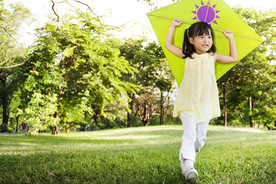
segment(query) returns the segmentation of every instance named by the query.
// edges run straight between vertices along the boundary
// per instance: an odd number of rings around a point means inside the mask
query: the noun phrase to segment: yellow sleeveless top
[[[186,115],[195,117],[198,123],[206,122],[216,117],[220,116],[220,112],[218,91],[215,74],[215,62],[214,57],[212,53],[201,54],[201,55],[194,53],[192,56],[193,59],[189,58],[185,58],[185,71],[183,79],[179,89],[178,95],[176,99],[174,107],[173,116],[175,117],[179,116],[181,112],[184,112]]]

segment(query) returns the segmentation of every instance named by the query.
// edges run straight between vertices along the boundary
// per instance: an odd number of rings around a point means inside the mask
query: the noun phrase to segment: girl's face
[[[211,32],[209,29],[209,33],[208,35],[204,33],[202,34],[204,35],[199,35],[194,37],[190,37],[189,39],[190,43],[194,46],[197,54],[203,54],[208,52],[212,46],[213,42],[212,39]]]

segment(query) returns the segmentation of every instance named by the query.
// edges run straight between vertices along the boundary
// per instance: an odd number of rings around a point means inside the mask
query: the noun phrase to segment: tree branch
[[[57,13],[54,8],[54,7],[56,3],[52,0],[50,0],[52,3],[52,9],[57,18],[57,22],[59,23],[60,19],[59,15]]]
[[[6,60],[7,61],[0,62],[0,65],[2,65],[8,61]]]
[[[8,30],[4,27],[0,26],[0,28],[4,30],[17,44],[18,42],[17,41]]]
[[[8,66],[1,67],[0,65],[0,69],[5,69],[14,68],[22,65],[26,63],[29,59],[28,57],[27,59],[26,59],[21,63],[9,66]]]
[[[87,6],[88,8],[98,19],[103,28],[105,29],[104,25],[101,21],[100,17],[95,13],[89,5],[78,0],[72,0],[83,5]]]

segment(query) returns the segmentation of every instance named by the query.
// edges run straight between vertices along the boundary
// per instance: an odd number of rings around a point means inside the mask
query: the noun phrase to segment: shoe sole
[[[191,172],[187,175],[187,179],[185,179],[191,183],[196,183],[196,182],[198,178],[198,174],[195,172]]]

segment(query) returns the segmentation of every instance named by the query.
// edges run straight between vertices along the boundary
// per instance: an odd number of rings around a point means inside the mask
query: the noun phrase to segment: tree
[[[174,82],[175,80],[172,72],[167,61],[163,52],[162,48],[154,42],[149,44],[150,51],[151,49],[152,51],[153,57],[159,58],[160,65],[159,71],[158,71],[156,76],[157,80],[156,79],[155,87],[159,90],[160,96],[159,100],[160,102],[159,110],[160,118],[160,125],[165,125],[165,120],[167,116],[169,108],[172,104],[170,103],[170,99],[173,91],[175,90],[176,86],[174,86]]]
[[[69,16],[61,22],[58,26],[49,23],[39,30],[39,38],[36,42],[36,45],[29,50],[29,61],[25,71],[27,78],[23,85],[28,97],[28,103],[27,108],[23,109],[25,117],[40,113],[33,101],[40,101],[42,107],[50,103],[56,104],[50,109],[55,109],[56,112],[51,111],[46,117],[38,116],[39,120],[30,122],[29,123],[38,130],[43,129],[39,124],[40,122],[52,127],[53,133],[58,133],[59,126],[66,128],[70,127],[73,123],[84,122],[84,112],[88,112],[92,116],[106,116],[104,109],[106,105],[117,100],[126,105],[126,99],[128,99],[127,92],[134,92],[136,86],[130,83],[121,80],[122,74],[133,74],[134,69],[129,64],[126,60],[119,56],[120,52],[117,48],[119,41],[106,33],[105,31],[108,27],[103,28],[96,17],[92,17],[90,13],[77,11],[77,16]],[[27,109],[33,109],[34,114]],[[50,118],[56,118],[50,122]]]
[[[134,114],[138,113],[142,125],[148,125],[151,118],[159,113],[161,118],[160,120],[162,125],[165,119],[168,106],[165,108],[166,101],[164,97],[165,92],[167,95],[167,99],[169,99],[169,93],[172,88],[173,79],[172,74],[168,68],[165,58],[164,54],[161,48],[157,43],[153,42],[149,43],[145,46],[143,46],[145,40],[138,40],[128,39],[125,44],[120,47],[121,53],[129,62],[132,66],[136,68],[139,72],[132,77],[125,76],[124,80],[130,81],[140,86],[141,86],[141,90],[135,94],[128,94],[131,99],[129,105],[131,110],[128,114],[128,126],[132,126],[132,122],[134,117]],[[160,105],[160,108],[158,108],[158,101]],[[136,109],[134,108],[136,103]]]
[[[275,40],[276,32],[275,28],[276,16],[276,11],[257,11],[253,9],[246,9],[236,8],[235,10],[264,40],[264,42],[247,56],[239,63],[233,69],[220,79],[219,85],[222,90],[225,99],[227,94],[228,102],[230,111],[233,112],[244,125],[248,124],[253,128],[255,124],[267,126],[269,124],[273,124],[276,118],[275,115],[275,101],[272,100],[275,96],[276,83],[275,70],[275,64],[276,56],[275,58],[276,38]],[[226,112],[227,112],[225,108],[224,114],[224,118],[227,119]]]
[[[8,125],[9,116],[8,109],[11,97],[13,93],[13,89],[15,89],[16,81],[13,75],[16,75],[16,67],[17,67],[25,63],[26,60],[23,55],[25,50],[21,45],[19,45],[15,38],[18,34],[19,28],[23,21],[26,21],[29,16],[30,18],[30,11],[21,5],[19,4],[10,4],[10,10],[5,9],[4,5],[1,0],[0,5],[1,16],[0,19],[0,62],[0,90],[1,102],[3,110],[2,112],[3,116],[2,121],[2,130],[3,132],[7,131]]]

